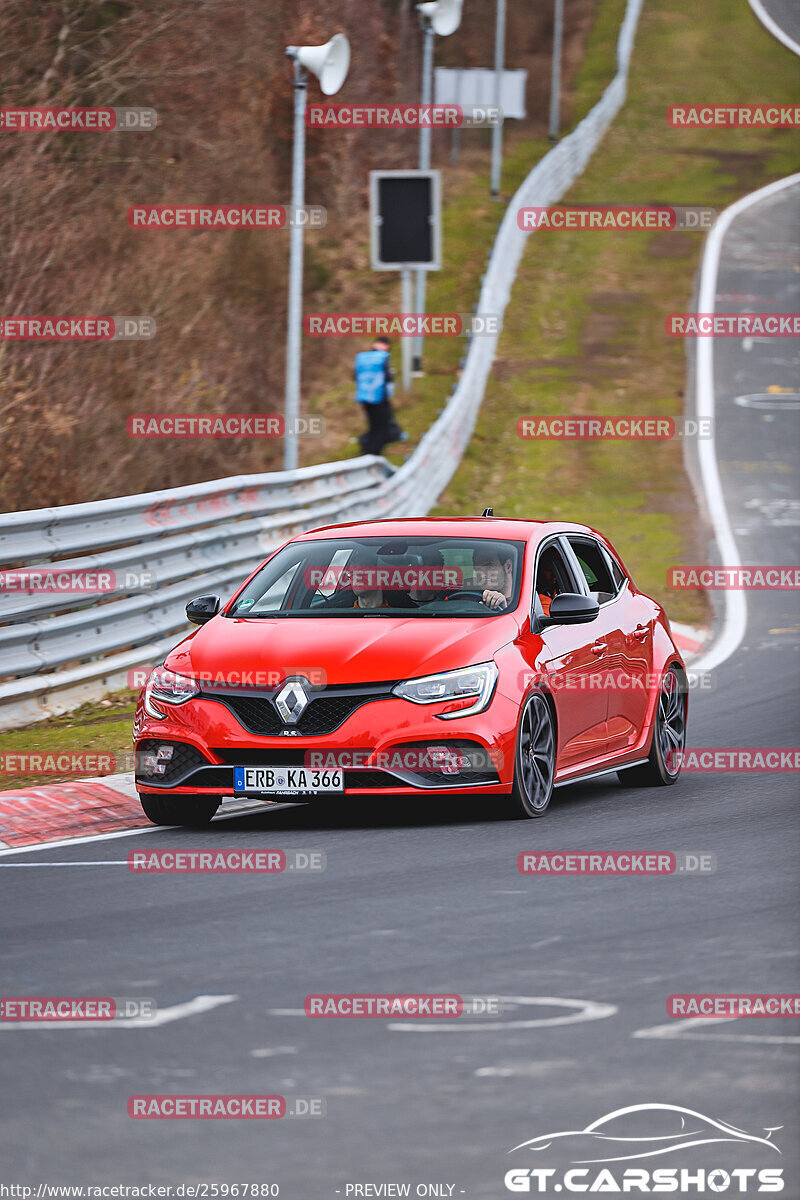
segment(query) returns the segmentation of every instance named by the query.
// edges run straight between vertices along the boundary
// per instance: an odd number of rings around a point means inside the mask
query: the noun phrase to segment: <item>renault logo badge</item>
[[[290,680],[285,683],[274,699],[275,706],[285,725],[286,724],[296,724],[305,710],[309,702],[309,697],[303,686],[302,682],[298,680]]]

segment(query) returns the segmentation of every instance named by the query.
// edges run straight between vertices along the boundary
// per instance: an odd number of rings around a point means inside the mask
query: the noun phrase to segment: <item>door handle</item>
[[[598,655],[603,653],[607,648],[607,644],[604,642],[596,642],[591,646],[591,650],[594,654]]]
[[[639,623],[633,632],[633,636],[640,641],[644,641],[649,635],[649,628],[640,624]]]

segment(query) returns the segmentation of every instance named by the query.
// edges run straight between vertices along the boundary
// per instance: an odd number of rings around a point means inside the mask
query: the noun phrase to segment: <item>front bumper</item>
[[[329,798],[387,793],[399,795],[485,793],[507,794],[511,787],[518,710],[509,700],[497,693],[484,713],[441,721],[435,713],[447,711],[447,704],[417,705],[395,697],[378,698],[360,706],[329,734],[260,735],[245,728],[229,703],[203,696],[178,705],[156,704],[167,715],[161,722],[146,714],[140,697],[135,719],[136,787],[141,794],[240,796],[233,788],[234,766],[279,765],[291,766],[314,765],[306,756],[311,752],[322,753],[328,766],[332,755],[344,769],[344,792],[324,794]],[[422,751],[431,746],[452,746],[470,764],[454,772],[419,770],[419,757],[412,754],[409,770],[409,747]],[[148,759],[152,762],[160,744],[174,747],[171,758],[162,762],[164,769],[159,775],[143,769]],[[294,797],[275,797],[291,801]]]

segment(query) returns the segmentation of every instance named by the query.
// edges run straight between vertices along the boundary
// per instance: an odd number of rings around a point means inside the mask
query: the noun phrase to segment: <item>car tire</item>
[[[687,692],[685,676],[677,665],[672,665],[666,671],[661,683],[648,759],[646,763],[617,772],[619,781],[625,785],[645,787],[674,785],[679,778],[681,767],[680,761],[673,771],[668,762],[669,751],[680,753],[684,751],[686,736]]]
[[[533,692],[526,700],[520,715],[516,741],[513,788],[506,808],[510,818],[529,819],[543,816],[548,807],[553,793],[557,745],[554,713],[546,696],[541,692]]]
[[[201,796],[195,797],[180,797],[160,796],[139,793],[139,799],[144,813],[153,824],[192,827],[202,827],[209,823],[217,811],[222,798]]]

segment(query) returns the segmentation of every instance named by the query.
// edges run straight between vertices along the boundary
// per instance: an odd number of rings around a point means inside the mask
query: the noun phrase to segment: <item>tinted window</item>
[[[608,560],[599,544],[591,540],[569,536],[568,540],[577,558],[590,592],[597,597],[599,604],[614,598],[619,588],[612,575]]]
[[[540,552],[536,573],[535,590],[541,608],[545,615],[549,615],[550,602],[556,596],[565,592],[573,592],[575,587],[571,572],[559,547],[552,543]]]

